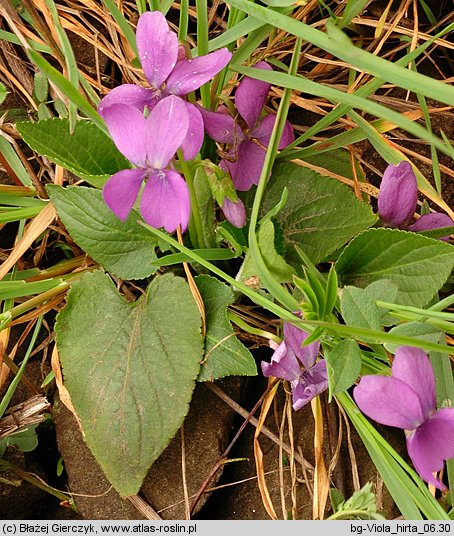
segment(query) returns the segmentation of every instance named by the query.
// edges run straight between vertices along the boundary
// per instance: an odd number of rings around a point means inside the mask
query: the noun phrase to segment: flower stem
[[[189,231],[191,240],[193,247],[202,249],[205,248],[205,244],[202,220],[201,219],[200,209],[194,185],[194,178],[190,167],[184,158],[182,151],[180,148],[177,152],[179,162],[189,190],[191,209],[191,218],[189,224]]]
[[[279,143],[284,127],[290,103],[291,90],[286,88],[283,95],[276,117],[275,123],[270,140],[254,200],[251,216],[249,231],[249,246],[251,255],[259,276],[265,286],[277,300],[290,310],[298,310],[300,307],[298,301],[275,280],[269,270],[262,256],[258,242],[256,232],[260,207],[265,189],[278,149]],[[297,38],[289,70],[289,74],[293,74],[297,71],[301,45],[301,38]]]

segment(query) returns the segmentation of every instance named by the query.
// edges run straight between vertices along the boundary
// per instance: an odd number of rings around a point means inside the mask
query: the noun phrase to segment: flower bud
[[[244,226],[246,222],[246,213],[245,208],[243,203],[239,198],[237,202],[233,202],[226,197],[222,206],[222,210],[227,220],[233,225],[238,228],[240,228]]]
[[[410,222],[416,209],[418,192],[416,177],[409,162],[403,161],[396,166],[390,164],[386,169],[383,176],[378,197],[378,212],[381,219],[384,224],[391,227],[405,228]]]

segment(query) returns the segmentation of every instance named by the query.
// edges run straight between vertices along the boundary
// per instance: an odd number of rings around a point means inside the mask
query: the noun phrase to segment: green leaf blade
[[[270,210],[279,200],[284,187],[288,187],[289,195],[286,203],[276,218],[282,228],[287,248],[287,259],[292,265],[300,266],[301,260],[294,247],[300,246],[314,264],[320,262],[354,236],[373,224],[376,220],[369,206],[359,201],[347,186],[341,184],[330,178],[322,176],[313,171],[291,163],[280,163],[275,166],[264,197],[263,212]]]
[[[58,345],[66,386],[81,422],[87,444],[115,489],[124,497],[136,494],[151,464],[156,460],[180,427],[187,412],[202,358],[202,343],[200,335],[200,316],[188,286],[183,279],[171,275],[156,278],[149,287],[148,295],[134,304],[126,302],[117,292],[110,278],[104,273],[97,271],[83,276],[71,289],[66,307],[59,313],[56,328]]]
[[[211,276],[201,275],[195,278],[196,283],[204,302],[207,328],[205,346],[205,353],[198,381],[211,381],[231,375],[244,375],[251,376],[257,374],[256,364],[251,353],[237,338],[227,316],[227,307],[234,302],[234,295],[232,289]]]
[[[25,142],[35,151],[67,169],[96,187],[102,187],[108,178],[118,171],[130,167],[129,163],[117,149],[111,139],[107,136],[93,123],[86,121],[77,122],[74,132],[70,135],[69,120],[55,118],[36,122],[21,122],[17,123],[18,130]]]
[[[355,287],[347,286],[342,290],[341,305],[341,313],[347,325],[359,326],[376,330],[380,330],[381,326],[380,317],[378,308],[371,297],[362,289]]]
[[[76,243],[106,270],[123,279],[142,279],[154,273],[158,268],[151,263],[157,259],[154,250],[156,242],[150,234],[146,232],[144,228],[137,223],[138,216],[133,210],[125,222],[121,222],[103,201],[101,192],[96,189],[76,186],[65,188],[55,185],[48,185],[48,192],[60,218]]]
[[[331,352],[326,354],[329,385],[330,397],[347,389],[355,382],[360,372],[361,366],[361,353],[357,343],[353,340],[345,339],[337,343],[334,347]]]
[[[381,279],[389,279],[398,286],[398,292],[395,303],[422,307],[427,304],[448,278],[454,266],[454,248],[448,244],[416,234],[395,229],[383,228],[378,228],[365,231],[355,238],[345,249],[337,261],[336,269],[343,285],[349,284],[363,288],[371,283]]]

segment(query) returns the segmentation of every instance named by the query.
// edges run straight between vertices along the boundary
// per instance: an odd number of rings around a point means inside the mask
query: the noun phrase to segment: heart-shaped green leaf
[[[207,275],[200,275],[195,278],[197,286],[201,294],[205,306],[206,324],[205,354],[198,381],[210,381],[232,375],[257,375],[257,370],[254,359],[250,352],[237,338],[227,316],[228,306],[234,302],[234,294],[230,287],[214,278]]]
[[[275,166],[264,196],[262,211],[264,214],[273,208],[280,200],[284,187],[288,188],[289,194],[285,205],[276,217],[282,228],[287,248],[286,260],[299,267],[302,261],[293,246],[300,246],[315,265],[323,260],[357,234],[374,223],[376,218],[367,204],[359,201],[348,187],[331,178],[323,176],[309,169],[290,163],[280,163]]]
[[[381,330],[381,325],[379,311],[373,299],[362,289],[350,286],[346,286],[342,291],[341,304],[341,313],[346,324],[349,325],[368,328],[376,330]]]
[[[58,345],[65,383],[81,422],[87,444],[109,480],[122,497],[136,494],[151,464],[156,460],[180,427],[188,410],[203,354],[200,329],[201,319],[195,302],[187,284],[183,279],[169,274],[153,280],[146,295],[134,303],[128,303],[116,290],[109,276],[99,271],[82,276],[69,293],[66,307],[59,313],[56,328]]]
[[[146,278],[156,271],[158,267],[151,264],[156,260],[155,249],[156,239],[137,222],[140,216],[133,210],[126,221],[122,222],[107,206],[103,200],[101,191],[97,189],[84,187],[71,187],[65,188],[55,185],[48,185],[47,190],[60,218],[75,242],[80,247],[105,269],[120,278],[129,280]]]
[[[361,365],[361,352],[358,345],[354,340],[344,339],[337,343],[329,353],[325,357],[327,361],[327,366],[329,385],[329,393],[330,399],[334,395],[347,389],[354,383],[360,373]]]
[[[343,251],[336,264],[336,270],[343,285],[349,284],[363,288],[372,283],[381,279],[391,280],[399,288],[395,303],[420,307],[425,306],[447,280],[454,266],[454,247],[444,242],[401,230],[385,228],[378,228],[365,231],[355,238]]]
[[[77,121],[74,133],[70,133],[68,119],[53,118],[34,122],[17,122],[17,128],[23,139],[33,150],[67,169],[96,187],[102,187],[108,178],[117,171],[130,167],[129,163],[118,150],[111,139],[98,128],[95,124],[88,121]]]

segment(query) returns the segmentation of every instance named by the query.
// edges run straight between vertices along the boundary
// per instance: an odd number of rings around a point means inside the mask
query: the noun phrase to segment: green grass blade
[[[421,512],[429,519],[448,519],[447,513],[442,509],[434,497],[428,492],[427,488],[416,474],[389,445],[358,410],[350,396],[346,393],[341,393],[335,397],[343,407],[364,443],[373,461],[380,473],[395,502],[406,519],[422,519]]]
[[[146,1],[144,0],[136,0],[137,12],[138,10],[139,15],[141,15],[147,10]]]
[[[303,39],[347,62],[361,70],[416,93],[418,92],[428,97],[450,105],[454,105],[454,87],[449,86],[442,82],[408,70],[395,63],[385,60],[355,46],[350,40],[331,20],[327,21],[327,34],[281,13],[276,10],[258,5],[246,0],[229,0],[228,3],[252,16]]]
[[[187,38],[188,25],[189,17],[188,11],[189,5],[189,0],[181,0],[180,5],[180,11],[179,22],[178,35],[179,41],[185,41]]]
[[[33,197],[25,197],[16,195],[6,194],[1,193],[0,189],[0,205],[9,205],[9,206],[22,208],[34,206],[39,206],[42,208],[45,206],[46,202],[40,199]]]
[[[431,155],[432,165],[434,180],[438,194],[441,195],[441,176],[437,151],[435,147],[431,145]],[[416,95],[420,106],[423,113],[427,129],[432,132],[431,121],[430,115],[426,101],[426,97],[418,93]],[[416,72],[416,66],[414,62],[412,65],[412,69]]]
[[[438,149],[449,156],[453,157],[453,151],[452,147],[448,147],[444,142],[420,125],[410,120],[401,114],[382,105],[358,96],[354,94],[348,94],[322,84],[317,83],[301,77],[272,71],[267,71],[234,65],[230,65],[231,69],[254,78],[268,82],[272,84],[325,98],[333,102],[347,104],[352,107],[360,109],[390,122],[412,134],[416,137],[434,145]]]
[[[79,78],[79,72],[75,56],[71,45],[67,35],[60,23],[60,20],[57,9],[53,0],[44,0],[51,14],[53,23],[60,42],[60,47],[65,59],[68,79],[74,87],[78,88]],[[70,132],[73,132],[75,127],[77,116],[77,105],[70,99],[68,112],[69,114]]]
[[[90,119],[107,135],[109,135],[106,125],[98,113],[91,105],[81,94],[76,87],[38,53],[30,49],[28,53],[31,59],[66,96],[67,96],[70,101],[74,102],[78,109],[86,115]]]
[[[8,207],[9,209],[8,211],[6,207],[2,207],[0,210],[0,224],[3,224],[21,220],[26,219],[32,218],[38,215],[42,210],[42,206],[36,206],[34,207],[21,208],[17,209],[12,207]]]
[[[208,11],[207,0],[196,0],[197,18],[197,54],[200,56],[205,55],[209,52],[208,41],[209,28],[208,27]],[[202,103],[205,108],[211,109],[210,85],[208,83],[203,85],[200,89]]]
[[[49,279],[51,280],[46,280],[30,282],[26,282],[22,280],[8,281],[0,281],[0,300],[23,297],[41,293],[56,287],[62,283],[62,279]]]
[[[114,0],[102,0],[104,4],[121,30],[126,39],[136,55],[138,55],[136,43],[136,39],[135,34],[128,22],[120,10],[117,6]]]
[[[233,44],[239,39],[247,35],[264,26],[272,26],[252,17],[247,17],[234,26],[229,28],[218,36],[210,40],[208,44],[209,51],[212,51]]]
[[[159,9],[165,16],[167,13],[170,9],[173,3],[173,0],[158,0],[159,8]],[[150,6],[150,10],[153,11],[154,9],[151,2],[149,1]]]
[[[339,23],[339,28],[344,28],[350,24],[353,18],[360,14],[363,10],[370,2],[370,0],[347,0],[347,4],[344,10],[341,18]]]
[[[237,257],[234,251],[228,249],[216,248],[208,248],[204,249],[193,249],[200,257],[209,261],[229,260]],[[154,266],[160,267],[178,264],[185,262],[189,263],[193,261],[191,258],[181,253],[179,253],[166,255],[150,263]]]
[[[435,16],[428,5],[424,0],[418,0],[421,5],[431,25],[435,26],[437,24],[437,20]]]
[[[341,117],[349,112],[350,106],[341,104],[319,120],[316,124],[311,127],[280,153],[279,158],[287,158],[288,153],[295,147],[301,144],[322,130],[328,127]],[[396,64],[404,66],[415,60],[430,46],[439,38],[450,32],[454,29],[454,23],[449,25],[415,49],[396,61]],[[358,96],[366,98],[377,91],[385,81],[379,78],[370,81],[363,86],[359,87],[355,93]],[[304,158],[304,156],[300,156],[300,151],[295,151],[293,158]]]
[[[304,320],[304,324],[324,327],[330,333],[343,338],[351,338],[361,342],[366,342],[376,344],[390,343],[399,346],[411,346],[425,350],[427,352],[437,352],[445,354],[452,354],[453,350],[452,346],[425,341],[421,339],[388,332],[381,331],[335,323],[320,321],[314,321]]]
[[[79,82],[90,99],[93,106],[97,107],[99,104],[101,99],[100,98],[95,92],[92,87],[83,75],[79,70]]]
[[[28,173],[13,148],[8,141],[4,136],[0,134],[0,151],[8,163],[11,168],[24,186],[32,186],[32,182],[30,178]]]
[[[22,46],[22,44],[20,40],[14,33],[10,32],[0,29],[0,41],[4,40],[13,44],[17,45]],[[33,40],[27,40],[28,43],[34,50],[45,53],[52,54],[52,48],[48,46]]]

